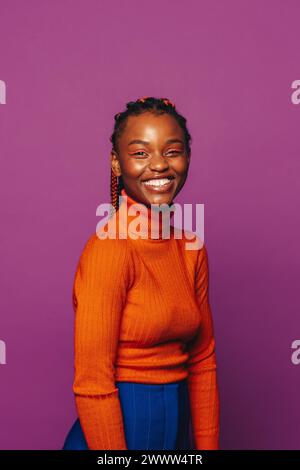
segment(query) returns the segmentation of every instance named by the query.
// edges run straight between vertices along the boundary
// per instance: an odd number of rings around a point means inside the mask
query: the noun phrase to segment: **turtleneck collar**
[[[159,209],[159,205],[153,205],[152,209],[144,204],[137,201],[127,194],[124,188],[121,191],[120,205],[117,213],[119,217],[120,224],[122,228],[127,230],[128,237],[135,239],[139,238],[146,239],[150,241],[165,241],[172,238],[174,233],[174,228],[169,221],[175,210],[175,205],[166,206]]]

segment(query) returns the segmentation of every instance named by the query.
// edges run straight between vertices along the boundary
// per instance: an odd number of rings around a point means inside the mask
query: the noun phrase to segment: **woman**
[[[186,231],[181,230],[182,238],[174,238],[175,226],[170,227],[170,237],[165,237],[166,221],[154,218],[151,204],[162,204],[171,212],[173,200],[183,187],[187,177],[191,154],[190,143],[191,137],[186,126],[186,119],[178,113],[173,103],[167,99],[144,97],[128,103],[125,111],[116,115],[114,131],[111,137],[111,200],[114,211],[104,227],[89,238],[82,252],[75,275],[73,295],[75,316],[75,376],[73,386],[78,417],[67,435],[63,449],[125,449],[156,450],[195,449],[206,450],[219,448],[219,397],[213,323],[208,297],[208,259],[205,245],[200,243],[198,249],[186,249]],[[134,204],[142,204],[146,211],[140,210],[138,229],[134,223],[137,214],[133,215]],[[124,233],[128,236],[104,237],[108,235]],[[198,243],[198,235],[189,232]]]

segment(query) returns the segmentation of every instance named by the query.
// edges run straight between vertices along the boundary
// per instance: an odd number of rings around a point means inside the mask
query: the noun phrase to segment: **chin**
[[[174,182],[171,189],[165,190],[155,190],[151,188],[146,187],[142,182],[140,185],[140,190],[142,197],[141,199],[148,202],[149,206],[151,204],[168,204],[170,205],[172,203],[177,189],[177,185],[174,180]]]
[[[165,194],[167,193],[162,194],[152,195],[147,196],[149,203],[158,204],[171,204],[173,200],[173,191],[172,193]]]

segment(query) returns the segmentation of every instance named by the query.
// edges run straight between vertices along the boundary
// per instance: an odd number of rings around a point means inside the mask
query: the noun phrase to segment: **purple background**
[[[7,344],[7,364],[0,366],[1,393],[0,410],[0,448],[5,449],[60,449],[76,414],[72,390],[73,370],[73,313],[71,299],[74,270],[84,244],[99,220],[95,212],[100,203],[109,201],[110,166],[109,153],[114,114],[123,110],[126,102],[145,95],[170,98],[186,118],[193,138],[191,167],[188,179],[176,202],[205,203],[205,234],[210,266],[210,298],[215,324],[221,400],[221,449],[298,449],[300,444],[299,367],[291,363],[291,342],[300,337],[299,314],[299,144],[300,107],[291,102],[291,83],[299,77],[300,1],[140,1],[39,1],[0,0],[0,78],[7,84],[7,104],[0,105],[1,199],[1,255],[0,338]]]

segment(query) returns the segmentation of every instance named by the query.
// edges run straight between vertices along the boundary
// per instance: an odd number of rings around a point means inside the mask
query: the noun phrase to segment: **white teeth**
[[[143,183],[147,185],[158,186],[162,186],[169,183],[170,181],[171,180],[166,178],[164,179],[156,179],[146,181]]]

